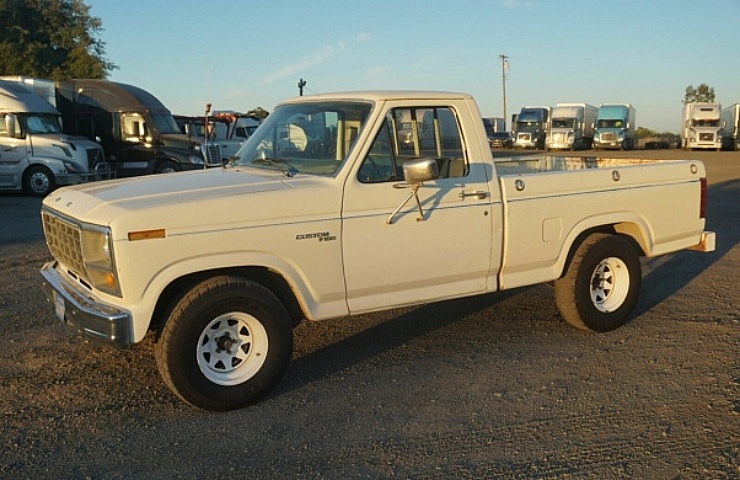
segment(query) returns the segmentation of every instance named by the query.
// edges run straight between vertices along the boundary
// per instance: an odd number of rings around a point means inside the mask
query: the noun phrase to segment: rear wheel
[[[289,317],[281,302],[268,290],[255,282],[238,277],[222,276],[206,280],[192,289],[177,303],[163,329],[156,349],[156,358],[159,371],[168,387],[184,401],[202,409],[218,411],[238,409],[257,402],[273,389],[285,372],[292,353],[292,329]]]
[[[580,329],[602,332],[613,330],[625,324],[635,307],[641,286],[641,268],[637,250],[629,240],[623,236],[606,234],[595,234],[586,238],[577,249],[563,277],[555,282],[555,300],[560,313],[567,322]]]

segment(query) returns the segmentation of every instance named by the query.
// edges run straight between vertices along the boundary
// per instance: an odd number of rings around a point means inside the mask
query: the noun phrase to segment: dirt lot
[[[600,155],[704,158],[711,183],[708,228],[718,232],[718,250],[711,254],[683,252],[644,262],[644,285],[636,317],[628,326],[606,334],[590,334],[572,329],[557,316],[550,286],[537,286],[494,295],[322,323],[304,323],[297,329],[295,359],[285,379],[271,396],[255,407],[223,414],[206,413],[182,405],[161,383],[154,364],[152,340],[125,351],[92,344],[57,322],[39,287],[39,268],[48,258],[39,223],[40,200],[20,195],[1,195],[0,271],[0,478],[83,478],[106,479],[211,478],[339,478],[740,479],[740,311],[737,286],[740,249],[740,152],[701,153],[664,150]]]

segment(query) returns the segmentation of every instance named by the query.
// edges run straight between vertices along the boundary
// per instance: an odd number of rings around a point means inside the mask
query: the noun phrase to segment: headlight
[[[73,162],[66,161],[64,162],[63,162],[67,171],[71,173],[80,173],[83,171],[82,170],[79,165]]]
[[[104,292],[115,295],[120,296],[120,289],[116,273],[110,231],[104,228],[96,229],[91,229],[88,226],[81,231],[81,249],[83,260],[87,275],[94,287]]]
[[[201,165],[205,162],[204,161],[202,157],[195,155],[188,155],[188,159],[192,164]]]

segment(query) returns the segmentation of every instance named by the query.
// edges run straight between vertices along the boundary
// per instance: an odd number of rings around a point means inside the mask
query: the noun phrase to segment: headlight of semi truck
[[[120,288],[116,272],[110,231],[106,228],[90,228],[90,226],[85,226],[81,232],[81,248],[84,265],[88,277],[94,287],[102,291],[113,295],[120,296]]]
[[[203,158],[199,156],[195,155],[188,155],[188,160],[193,164],[198,165],[202,165],[204,162]]]
[[[63,162],[68,173],[82,173],[83,169],[77,164],[73,162],[68,161],[64,161],[66,162]]]

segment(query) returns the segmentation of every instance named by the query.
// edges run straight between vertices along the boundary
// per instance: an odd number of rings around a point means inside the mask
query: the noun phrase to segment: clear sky
[[[506,78],[507,117],[527,105],[553,106],[560,102],[631,103],[637,108],[637,125],[659,131],[678,131],[685,87],[705,83],[715,89],[716,99],[724,106],[740,102],[740,0],[689,1],[681,0],[380,0],[366,1],[306,0],[150,0],[86,0],[92,15],[101,18],[107,59],[118,65],[108,80],[137,85],[157,96],[174,114],[201,115],[209,101],[215,110],[245,111],[259,106],[271,111],[281,100],[298,95],[298,80],[306,80],[305,94],[368,89],[411,89],[463,91],[474,95],[484,116],[503,116],[502,65],[499,54],[508,55],[509,67]]]

